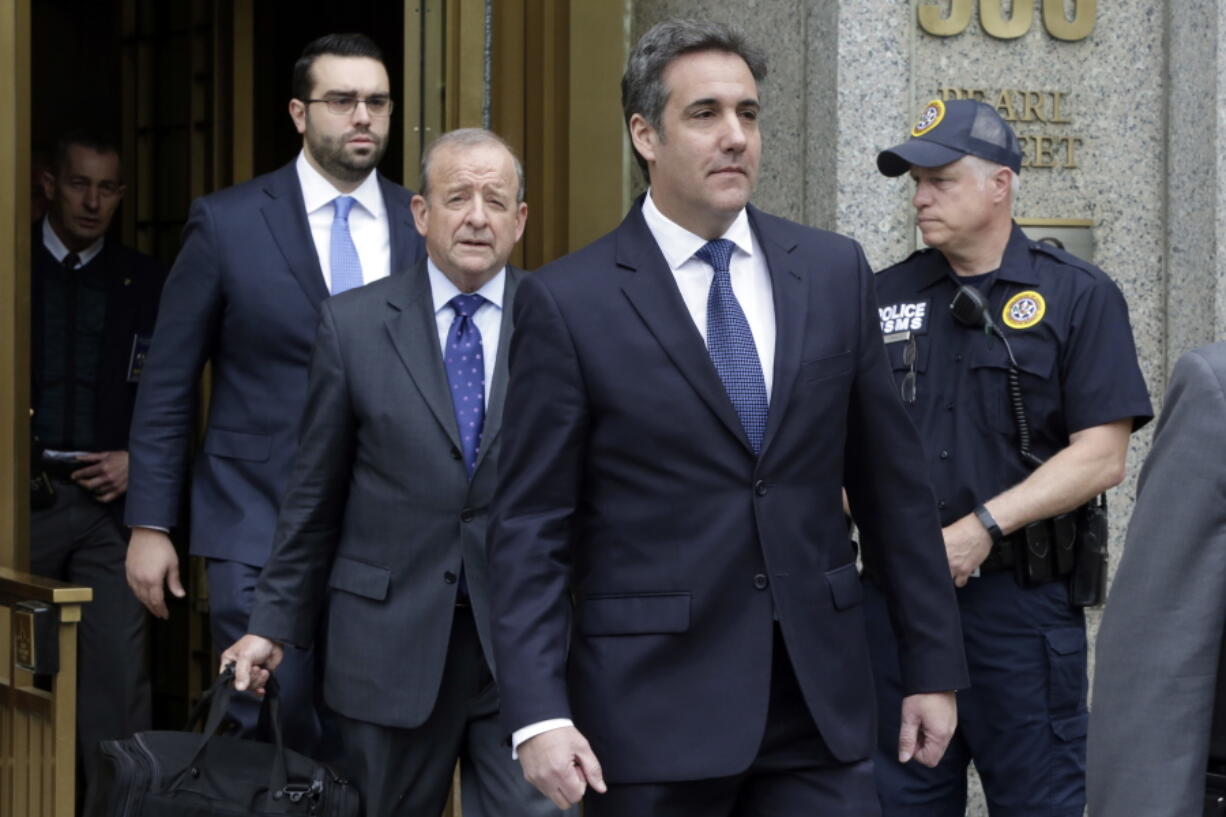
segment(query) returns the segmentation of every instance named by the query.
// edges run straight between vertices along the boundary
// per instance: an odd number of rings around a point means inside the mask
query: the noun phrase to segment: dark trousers
[[[499,705],[496,687],[482,652],[470,609],[457,608],[438,698],[430,716],[419,728],[401,729],[336,716],[343,747],[343,766],[362,794],[365,817],[438,817],[445,805],[457,760],[460,764],[463,817],[556,817],[577,811],[561,812],[525,780],[511,750],[498,717]]]
[[[281,691],[281,721],[286,746],[305,755],[324,761],[332,758],[320,745],[322,726],[316,694],[315,649],[302,650],[285,644],[283,660],[275,672]],[[246,634],[260,568],[234,561],[209,559],[207,563],[209,594],[210,627],[215,649],[220,652]],[[239,723],[241,735],[256,736],[261,704],[260,699],[246,693],[235,696],[229,714]]]
[[[888,817],[962,817],[966,809],[968,764],[973,761],[981,777],[991,817],[1081,817],[1084,809],[1087,708],[1086,642],[1083,611],[1070,607],[1064,581],[1023,589],[1008,571],[983,574],[957,590],[971,687],[958,693],[958,727],[942,760],[934,770],[912,762],[902,766],[895,758],[901,694],[896,642],[883,595],[871,584],[866,585],[866,619],[878,693],[879,735],[876,770],[883,812]]]
[[[151,692],[145,657],[146,614],[126,582],[125,561],[127,545],[125,533],[109,506],[96,501],[89,492],[70,482],[56,479],[53,483],[57,496],[54,506],[31,513],[31,573],[93,588],[93,601],[84,605],[78,630],[77,717],[78,755],[82,762],[82,785],[96,776],[98,741],[123,738],[151,727]]]
[[[776,627],[772,665],[771,695],[764,735],[757,757],[744,773],[726,778],[659,784],[610,784],[607,795],[591,794],[584,800],[585,817],[804,817],[880,817],[871,759],[844,764],[830,753],[805,703],[783,641]]]

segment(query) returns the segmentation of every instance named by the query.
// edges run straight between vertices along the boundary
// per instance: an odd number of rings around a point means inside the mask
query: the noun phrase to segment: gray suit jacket
[[[471,483],[467,477],[440,347],[426,266],[424,260],[413,270],[326,300],[312,359],[300,445],[279,517],[272,556],[262,571],[248,631],[295,645],[311,644],[324,613],[324,694],[328,705],[346,717],[398,728],[419,727],[434,707],[446,658],[462,560],[480,638],[491,667],[485,548],[486,511],[494,488],[511,324],[511,305],[521,273],[508,267],[500,340],[478,462]]]
[[[1187,352],[1176,364],[1150,454],[1144,466],[1123,557],[1110,594],[1098,640],[1088,748],[1088,796],[1090,817],[1201,817],[1220,651],[1226,624],[1226,342]]]

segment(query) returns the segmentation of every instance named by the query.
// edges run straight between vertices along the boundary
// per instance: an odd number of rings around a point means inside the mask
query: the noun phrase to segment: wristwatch
[[[993,545],[998,545],[1003,537],[1001,529],[994,518],[984,505],[980,504],[974,508],[974,513],[989,534]]]

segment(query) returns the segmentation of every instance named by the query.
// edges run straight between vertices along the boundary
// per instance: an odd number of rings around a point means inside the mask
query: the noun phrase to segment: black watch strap
[[[984,505],[980,504],[974,508],[974,513],[989,534],[992,541],[993,545],[998,545],[1003,537],[1001,529],[994,518]]]

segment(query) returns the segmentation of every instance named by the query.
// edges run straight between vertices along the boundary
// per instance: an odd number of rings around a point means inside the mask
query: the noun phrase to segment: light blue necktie
[[[731,286],[730,273],[730,260],[735,245],[728,239],[716,239],[704,245],[694,256],[714,267],[714,275],[709,292],[707,307],[707,344],[709,354],[745,431],[754,452],[759,454],[767,425],[768,400],[760,361],[748,322]]]
[[[356,200],[350,196],[339,196],[333,200],[334,208],[334,218],[331,229],[330,252],[331,280],[331,294],[336,294],[363,285],[362,271],[359,257],[350,233],[348,220],[349,214]]]

